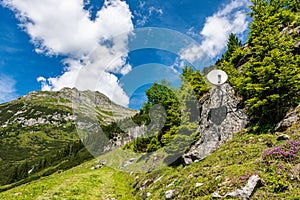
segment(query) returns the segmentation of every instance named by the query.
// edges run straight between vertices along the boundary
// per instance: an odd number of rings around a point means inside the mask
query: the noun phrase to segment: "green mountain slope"
[[[221,59],[216,63],[216,67],[226,71],[229,76],[228,82],[232,85],[240,102],[237,106],[246,110],[250,120],[248,127],[234,134],[233,138],[224,143],[211,154],[201,160],[194,161],[188,166],[178,160],[170,166],[157,169],[148,168],[147,173],[125,172],[124,168],[134,170],[135,164],[141,161],[145,163],[158,162],[163,147],[175,143],[170,149],[176,156],[181,145],[192,144],[204,135],[196,131],[200,119],[206,121],[209,128],[211,116],[203,118],[202,113],[193,112],[199,108],[194,105],[202,95],[210,101],[209,95],[205,95],[208,89],[202,74],[191,67],[186,67],[182,76],[186,76],[187,82],[180,87],[179,94],[193,105],[185,105],[182,113],[175,94],[179,91],[168,89],[167,84],[154,84],[146,93],[149,100],[138,114],[133,117],[141,127],[148,125],[150,109],[157,103],[162,104],[167,112],[166,122],[163,128],[149,137],[139,137],[132,140],[125,147],[109,151],[96,159],[100,161],[105,160],[107,164],[99,169],[90,169],[96,165],[95,160],[82,162],[92,157],[78,138],[76,126],[84,127],[82,134],[95,131],[89,123],[97,121],[103,126],[111,140],[123,133],[127,137],[115,121],[135,114],[135,112],[111,103],[108,98],[99,93],[88,91],[80,92],[75,89],[65,89],[59,92],[35,92],[9,103],[0,105],[1,138],[0,145],[0,192],[0,199],[191,199],[236,198],[228,195],[245,188],[254,175],[260,179],[251,194],[251,199],[300,199],[300,86],[300,61],[299,48],[300,12],[298,0],[253,0],[250,14],[253,18],[247,43],[242,46],[234,34],[231,34],[228,43],[228,50]],[[99,145],[94,137],[90,137],[92,148],[98,149]],[[182,86],[188,82],[192,86],[190,91]],[[197,99],[190,95],[192,90],[197,91]],[[134,159],[135,152],[141,155],[141,159]],[[131,153],[124,155],[124,149]],[[148,153],[153,157],[142,156]],[[123,167],[126,163],[129,167]],[[199,106],[202,111],[203,105]]]
[[[124,108],[111,102],[106,96],[98,92],[84,91],[80,91],[66,88],[58,92],[33,92],[11,102],[0,105],[0,171],[0,185],[22,179],[27,177],[30,169],[32,173],[37,172],[46,167],[59,164],[66,157],[71,156],[75,157],[78,151],[84,151],[83,156],[77,160],[83,160],[91,157],[81,142],[77,132],[77,126],[78,122],[74,107],[80,103],[80,106],[95,114],[102,125],[106,125],[119,118],[133,115],[135,112],[129,109]],[[112,115],[113,110],[118,110],[118,115]]]
[[[212,199],[212,193],[217,192],[221,195],[233,191],[237,188],[241,188],[245,186],[249,177],[255,174],[261,178],[261,182],[250,199],[299,199],[300,195],[299,189],[300,185],[299,162],[300,164],[300,150],[293,156],[288,155],[284,156],[275,153],[266,156],[264,152],[269,152],[270,149],[274,149],[286,146],[283,150],[287,152],[291,152],[292,148],[285,145],[291,143],[295,144],[295,148],[300,149],[300,143],[294,143],[300,140],[300,108],[298,108],[298,120],[289,128],[283,132],[275,134],[267,134],[257,135],[245,130],[236,134],[233,139],[224,144],[215,152],[200,162],[196,162],[188,166],[168,167],[145,174],[135,174],[104,166],[100,169],[92,170],[91,167],[95,166],[98,162],[94,160],[87,162],[69,170],[56,173],[47,177],[23,185],[4,192],[0,193],[0,199],[107,199],[111,198],[120,199],[166,199],[166,192],[172,190],[173,192],[173,199]],[[97,159],[108,158],[114,159],[114,152],[111,152]],[[283,134],[287,135],[290,139],[281,140],[277,137]]]
[[[37,181],[34,181],[28,184],[23,185],[2,193],[0,193],[0,199],[66,199],[108,199],[112,198],[119,199],[135,199],[132,189],[129,184],[133,181],[133,177],[124,172],[118,171],[105,167],[95,170],[89,169],[95,164],[95,160],[93,160],[64,172],[58,172],[48,177],[45,177]]]

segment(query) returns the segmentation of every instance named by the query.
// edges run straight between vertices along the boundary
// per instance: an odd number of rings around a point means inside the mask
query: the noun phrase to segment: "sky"
[[[138,110],[146,99],[144,90],[150,87],[153,82],[166,79],[175,87],[180,84],[179,75],[183,66],[190,65],[199,70],[214,63],[226,49],[227,38],[230,33],[235,33],[242,42],[246,41],[251,19],[248,16],[250,0],[174,0],[170,1],[144,0],[42,0],[0,0],[0,103],[6,102],[35,90],[47,90],[56,91],[66,87],[75,87],[81,90],[96,90],[101,92],[118,104]]]

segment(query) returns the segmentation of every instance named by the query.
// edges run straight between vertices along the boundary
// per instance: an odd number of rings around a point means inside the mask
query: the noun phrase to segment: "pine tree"
[[[300,73],[299,63],[300,59],[299,55],[293,55],[293,48],[297,38],[292,35],[286,34],[281,32],[282,28],[294,19],[292,11],[285,6],[282,8],[283,2],[279,0],[282,4],[277,4],[273,1],[257,1],[253,5],[251,14],[254,19],[250,28],[251,29],[248,42],[251,49],[255,53],[248,63],[244,66],[242,75],[239,80],[238,87],[240,92],[245,99],[249,114],[251,115],[254,122],[257,122],[261,125],[271,125],[277,123],[285,114],[289,109],[299,103]]]
[[[223,54],[222,59],[222,60],[229,61],[229,60],[236,49],[240,47],[242,45],[240,40],[239,40],[235,34],[231,33],[229,36],[229,38],[227,44],[227,51]]]

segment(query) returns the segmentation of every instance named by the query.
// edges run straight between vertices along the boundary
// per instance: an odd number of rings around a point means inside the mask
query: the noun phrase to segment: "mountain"
[[[270,133],[266,134],[257,134],[253,133],[248,129],[235,133],[233,137],[214,152],[201,161],[195,162],[190,165],[186,166],[167,167],[147,173],[140,173],[128,172],[115,168],[104,165],[98,165],[105,159],[113,159],[118,150],[110,152],[106,155],[79,165],[69,170],[56,172],[52,175],[40,179],[14,188],[4,192],[0,193],[0,199],[212,199],[213,195],[217,197],[231,194],[238,189],[242,189],[248,184],[250,177],[258,176],[259,180],[255,188],[255,192],[251,195],[251,199],[288,199],[298,199],[300,195],[299,190],[300,175],[299,172],[299,150],[294,157],[288,154],[300,148],[300,131],[300,106],[287,115],[278,126],[282,131],[275,134]],[[276,154],[281,151],[283,154]]]
[[[223,69],[228,75],[228,82],[220,86],[209,85],[201,72],[190,66],[183,67],[182,82],[178,89],[171,88],[166,81],[155,83],[146,91],[148,100],[138,113],[116,105],[100,93],[73,89],[65,89],[59,92],[35,92],[14,101],[1,105],[1,174],[0,199],[196,199],[300,199],[300,193],[300,62],[299,48],[300,34],[300,9],[297,1],[281,0],[253,0],[250,15],[253,19],[250,28],[247,43],[242,45],[234,34],[230,34],[226,51],[223,56],[212,68]],[[160,113],[165,110],[165,114]]]
[[[76,113],[79,107],[94,114],[102,125],[107,125],[118,119],[131,116],[137,112],[118,105],[112,102],[104,95],[98,92],[86,91],[79,91],[76,89],[65,88],[57,92],[52,92],[42,91],[32,92],[13,101],[0,105],[0,167],[1,171],[0,176],[0,184],[10,183],[27,177],[30,171],[32,174],[40,171],[44,168],[59,164],[63,160],[70,155],[76,156],[77,151],[85,151],[79,160],[62,168],[67,168],[92,157],[85,149],[78,135],[79,126],[85,123],[80,121]],[[46,172],[48,174],[53,172]]]

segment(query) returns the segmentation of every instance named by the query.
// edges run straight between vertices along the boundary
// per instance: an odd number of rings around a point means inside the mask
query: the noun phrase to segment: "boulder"
[[[246,186],[241,189],[236,189],[236,191],[232,192],[226,194],[225,197],[236,197],[245,200],[249,199],[252,194],[254,190],[257,186],[260,181],[260,177],[258,175],[254,175],[249,178]]]
[[[216,86],[211,89],[208,95],[204,96],[199,102],[200,106],[200,118],[199,127],[197,131],[201,133],[201,138],[195,144],[191,146],[190,150],[183,155],[183,159],[186,164],[191,164],[191,163],[204,158],[214,152],[219,146],[227,141],[233,137],[234,133],[240,131],[248,124],[249,120],[240,100],[236,97],[233,88],[228,84],[226,83],[220,86]]]
[[[283,120],[281,120],[277,125],[276,124],[275,131],[282,132],[286,130],[286,129],[290,127],[298,121],[300,120],[300,106],[299,106],[287,113]]]
[[[230,197],[237,198],[245,200],[248,200],[252,194],[253,192],[260,182],[261,179],[260,178],[258,175],[252,175],[248,180],[246,186],[241,189],[237,188],[235,191],[226,193],[224,196],[220,195],[218,192],[214,192],[212,195],[213,198],[225,198]]]

